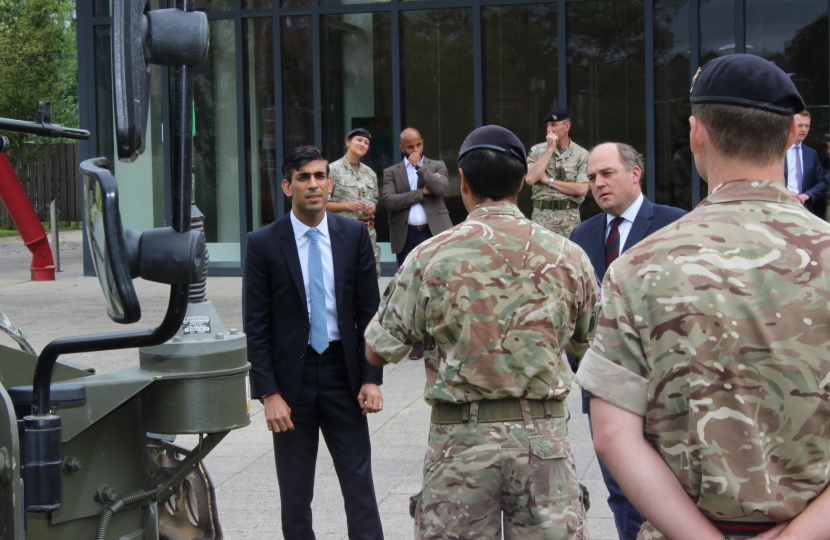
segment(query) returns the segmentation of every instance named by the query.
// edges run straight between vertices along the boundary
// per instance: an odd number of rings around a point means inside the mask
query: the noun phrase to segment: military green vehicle
[[[105,157],[82,162],[85,232],[111,320],[128,325],[141,319],[141,307],[131,280],[137,277],[171,286],[166,315],[156,328],[54,339],[37,355],[20,331],[0,313],[0,328],[17,340],[21,350],[0,346],[0,539],[222,539],[210,479],[200,461],[231,431],[250,424],[245,335],[225,328],[204,293],[208,259],[199,211],[191,212],[193,66],[205,62],[209,43],[207,16],[193,10],[193,0],[179,0],[176,9],[150,10],[148,0],[113,0],[113,57],[117,153],[121,161],[133,162],[144,150],[149,100],[150,63],[172,67],[174,75],[172,226],[139,232],[123,228],[119,214],[117,184]],[[60,360],[61,354],[140,348],[138,365],[120,371],[100,374]],[[66,137],[68,131],[47,124],[0,119],[0,129]],[[197,434],[199,442],[190,450],[171,443],[176,434]],[[72,130],[79,139],[84,137],[82,130]]]

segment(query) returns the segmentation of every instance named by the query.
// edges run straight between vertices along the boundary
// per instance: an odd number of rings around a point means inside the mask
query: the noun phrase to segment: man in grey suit
[[[442,197],[448,188],[448,171],[443,161],[431,160],[423,156],[424,144],[420,133],[415,128],[406,128],[400,134],[400,149],[406,157],[402,162],[384,170],[383,187],[379,203],[389,211],[388,221],[390,229],[391,251],[396,254],[398,266],[402,265],[407,255],[423,241],[453,226]]]

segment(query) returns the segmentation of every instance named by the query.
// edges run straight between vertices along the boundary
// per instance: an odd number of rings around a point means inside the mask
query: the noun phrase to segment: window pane
[[[110,16],[111,10],[111,0],[93,0],[93,16],[100,17]]]
[[[393,156],[392,137],[391,15],[387,12],[322,16],[321,21],[322,40],[323,118],[323,149],[330,162],[339,159],[343,154],[345,136],[350,130],[360,127],[368,129],[372,135],[370,150],[362,161],[376,172],[381,185],[383,169],[392,165]],[[379,242],[389,242],[388,214],[382,206],[375,215],[375,225]]]
[[[689,118],[690,110],[689,91],[691,78],[689,26],[689,3],[679,5],[673,0],[658,0],[655,4],[655,61],[656,165],[656,203],[692,210],[692,177],[691,152],[689,148]]]
[[[105,157],[112,163],[114,159],[114,133],[112,59],[112,31],[110,26],[96,26],[94,31],[95,69],[96,127],[97,141],[96,156]]]
[[[234,10],[234,0],[195,0],[195,11],[217,11]],[[170,0],[168,3],[171,7],[176,5],[174,1]],[[213,39],[211,39],[211,44],[213,44]]]
[[[548,112],[558,107],[558,54],[556,4],[527,5],[488,7],[484,9],[483,37],[484,45],[484,123],[501,125],[511,130],[520,138],[527,150],[545,139],[544,119]],[[528,217],[532,214],[531,189],[523,189],[519,195],[519,206]]]
[[[275,128],[276,124],[274,83],[273,32],[272,18],[245,18],[243,29],[243,42],[245,101],[246,127],[245,140],[247,171],[249,230],[256,229],[275,220],[274,200],[280,200],[279,189],[281,179],[277,170]]]
[[[243,0],[243,9],[270,9],[272,6],[272,0]]]
[[[465,138],[474,128],[474,111],[472,31],[471,9],[446,9],[446,10],[408,11],[402,13],[402,29],[403,59],[402,64],[404,101],[403,124],[419,130],[423,136],[426,157],[444,161],[449,172],[450,184],[444,199],[453,223],[459,223],[468,216],[460,197],[460,183],[457,164],[458,151]]]
[[[347,5],[359,4],[380,3],[387,3],[391,0],[320,0],[320,5],[326,6]]]
[[[212,267],[238,267],[240,263],[239,185],[237,139],[237,110],[234,25],[234,20],[210,20],[211,45],[206,64],[195,67],[194,96],[194,157],[196,204],[205,216],[205,234],[208,245]]]
[[[703,66],[710,60],[726,54],[734,54],[735,48],[735,0],[711,0],[700,5],[700,62]]]
[[[747,52],[756,54],[772,61],[790,75],[812,114],[812,125],[806,144],[824,155],[825,146],[821,137],[830,130],[828,123],[828,56],[828,3],[823,0],[746,0],[746,28]]]
[[[280,4],[282,8],[283,7],[294,7],[311,6],[311,0],[281,0]]]
[[[643,0],[604,0],[600,1],[569,3],[567,7],[568,27],[569,111],[572,118],[571,138],[586,149],[603,141],[625,142],[645,154],[645,87],[644,10]],[[599,208],[590,196],[580,208],[583,220],[599,212]]]
[[[301,16],[290,16],[281,18],[282,79],[283,147],[285,153],[298,146],[314,144],[313,82],[311,33],[311,17],[307,15]]]

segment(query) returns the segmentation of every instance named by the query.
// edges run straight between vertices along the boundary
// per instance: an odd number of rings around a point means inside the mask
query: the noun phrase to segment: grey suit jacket
[[[417,172],[419,189],[411,190],[405,165],[401,162],[383,171],[383,189],[380,195],[380,203],[389,213],[388,221],[390,230],[391,249],[392,253],[401,253],[407,237],[409,212],[412,205],[420,203],[425,211],[431,235],[436,235],[453,226],[448,211],[443,201],[443,196],[448,188],[448,171],[443,161],[435,161],[424,157],[422,166]],[[423,197],[421,188],[426,186],[431,194]]]

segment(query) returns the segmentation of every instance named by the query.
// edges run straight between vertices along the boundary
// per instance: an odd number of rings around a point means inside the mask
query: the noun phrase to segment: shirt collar
[[[796,149],[800,149],[800,147],[802,143],[794,143],[790,148],[790,150]]]
[[[637,199],[623,212],[621,216],[623,219],[633,223],[643,203],[644,196],[641,192]],[[612,222],[615,217],[610,214],[606,214],[606,226]]]
[[[803,207],[791,197],[783,183],[779,181],[750,179],[728,181],[718,186],[707,198],[700,202],[698,206],[726,203],[738,201],[763,201],[793,206],[804,209]]]
[[[525,217],[524,215],[514,203],[506,201],[496,201],[494,202],[482,203],[472,210],[467,219],[496,215],[503,215],[519,217]]]
[[[300,239],[304,237],[306,233],[310,228],[294,216],[293,209],[290,212],[290,217],[295,237],[295,241],[299,242]],[[316,227],[318,230],[318,236],[328,237],[327,214],[325,211],[324,216],[320,224]]]

